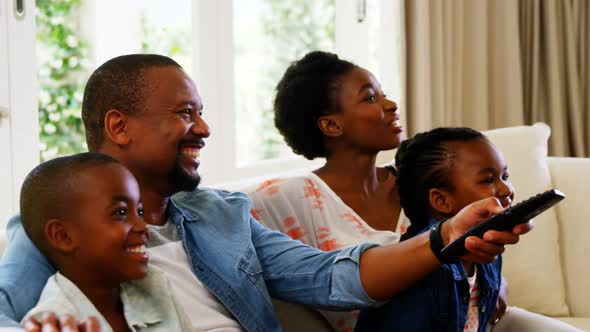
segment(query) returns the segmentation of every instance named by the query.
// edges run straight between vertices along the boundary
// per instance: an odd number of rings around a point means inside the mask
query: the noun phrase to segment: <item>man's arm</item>
[[[441,263],[430,248],[429,231],[397,244],[373,248],[363,253],[360,266],[362,284],[370,297],[380,300],[387,299],[411,286],[437,268]],[[516,226],[512,232],[487,231],[483,239],[471,236],[466,239],[465,246],[469,253],[461,259],[476,263],[488,263],[504,252],[504,245],[517,243],[520,235],[529,231],[532,227],[531,222]],[[469,229],[494,214],[500,213],[503,209],[496,198],[491,197],[471,204],[463,209],[455,216],[442,224],[441,234],[445,245],[456,239]]]
[[[48,278],[56,272],[45,256],[40,252],[27,236],[22,226],[19,216],[15,216],[9,222],[7,228],[8,241],[6,249],[0,261],[0,326],[13,326],[14,322],[19,322],[30,309],[36,304]]]
[[[290,241],[288,237],[278,235],[255,222],[251,226],[253,233],[253,241],[264,272],[264,276],[271,295],[288,301],[323,307],[344,309],[371,305],[377,300],[387,299],[407,288],[430,273],[441,265],[430,247],[429,232],[400,243],[384,246],[363,245],[344,249],[339,251],[324,252],[304,245],[297,241]],[[465,245],[470,253],[462,258],[479,264],[489,262],[504,251],[504,245],[518,242],[518,234],[526,233],[532,227],[529,223],[510,232],[502,232],[490,231],[484,235],[485,240],[477,238],[468,238]],[[456,216],[446,221],[443,225],[442,232],[443,242],[447,244],[458,237],[469,228],[485,219],[490,215],[500,212],[502,208],[496,199],[490,198],[473,204],[467,207]]]

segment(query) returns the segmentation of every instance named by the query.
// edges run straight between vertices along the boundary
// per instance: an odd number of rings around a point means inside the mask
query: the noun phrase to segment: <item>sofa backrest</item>
[[[590,223],[588,219],[590,215],[590,203],[588,199],[590,195],[590,158],[571,158],[549,157],[548,161],[554,186],[568,195],[565,200],[556,206],[559,223],[559,239],[563,270],[565,279],[565,287],[571,316],[578,317],[590,317],[590,259],[588,255],[590,251]]]
[[[552,316],[569,316],[569,309],[567,304],[559,241],[559,225],[556,211],[553,207],[535,218],[536,225],[534,230],[522,237],[518,245],[508,246],[504,256],[503,274],[508,281],[509,289],[509,296],[508,303],[535,312]],[[508,166],[508,172],[515,189],[515,202],[526,199],[531,196],[554,187],[547,162],[547,144],[551,129],[546,124],[538,123],[532,126],[522,126],[497,129],[484,132],[489,139],[496,145],[503,154]]]

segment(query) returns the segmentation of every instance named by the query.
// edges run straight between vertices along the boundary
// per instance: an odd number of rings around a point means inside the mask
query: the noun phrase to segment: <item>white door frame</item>
[[[0,123],[0,154],[1,158],[0,181],[0,229],[4,229],[3,225],[11,215],[18,211],[20,189],[22,182],[28,173],[39,161],[39,130],[38,126],[35,39],[35,0],[5,0],[0,2],[0,105],[4,115]],[[23,4],[23,12],[17,12],[16,7],[17,1]]]

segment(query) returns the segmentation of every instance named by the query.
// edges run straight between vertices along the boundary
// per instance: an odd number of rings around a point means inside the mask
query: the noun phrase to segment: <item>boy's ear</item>
[[[328,116],[323,116],[318,119],[318,126],[321,131],[328,137],[336,137],[342,135],[342,128],[336,116],[332,115],[326,115]]]
[[[77,247],[77,243],[72,233],[71,227],[68,227],[67,223],[59,219],[52,219],[46,222],[45,229],[45,234],[48,244],[55,249],[65,254],[73,252]]]
[[[105,134],[109,140],[118,145],[123,146],[129,144],[130,140],[128,133],[128,116],[122,112],[115,109],[111,109],[105,114],[104,125]]]
[[[433,188],[429,190],[429,202],[431,207],[437,212],[441,214],[447,215],[453,212],[453,200],[450,194],[446,191],[437,188]]]

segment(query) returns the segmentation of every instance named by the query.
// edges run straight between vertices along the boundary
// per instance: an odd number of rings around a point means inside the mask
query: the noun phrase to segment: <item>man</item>
[[[82,111],[89,150],[107,154],[121,161],[136,177],[140,185],[146,220],[150,225],[149,262],[160,267],[171,281],[173,289],[188,315],[195,330],[278,331],[279,327],[269,297],[331,309],[347,309],[370,306],[403,290],[438,267],[445,258],[439,254],[440,247],[456,238],[470,227],[502,209],[496,200],[490,199],[475,203],[441,225],[437,232],[429,232],[400,244],[380,247],[368,244],[337,251],[323,252],[292,240],[283,234],[266,229],[249,215],[250,203],[244,194],[199,188],[199,154],[211,132],[202,117],[203,105],[194,83],[176,62],[160,55],[126,55],[109,60],[92,74],[85,89]],[[55,271],[24,234],[19,218],[15,216],[8,226],[9,243],[0,265],[0,310],[8,320],[18,320],[35,304],[46,281]],[[470,238],[466,245],[470,253],[462,258],[480,263],[489,262],[504,251],[503,245],[518,242],[518,235],[530,230],[531,224],[525,224],[510,232],[487,232],[484,239]],[[51,316],[42,323],[64,327],[76,324],[73,319],[61,323]]]

